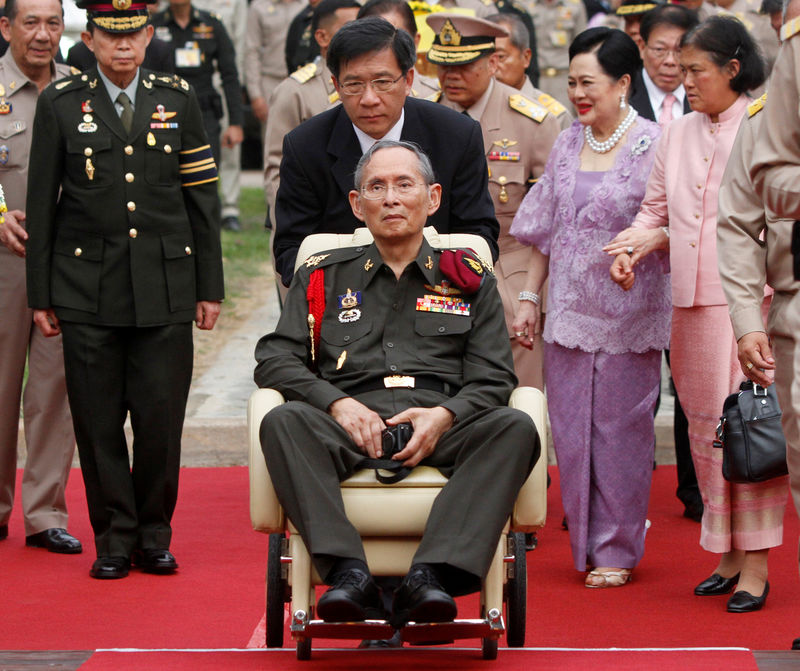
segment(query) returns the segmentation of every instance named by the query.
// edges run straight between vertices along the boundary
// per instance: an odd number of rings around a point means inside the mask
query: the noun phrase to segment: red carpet
[[[0,650],[37,650],[133,648],[206,649],[245,648],[263,615],[266,537],[249,529],[247,476],[246,468],[184,469],[174,525],[173,549],[182,567],[178,574],[168,578],[134,572],[121,581],[95,581],[87,575],[94,555],[79,470],[73,472],[69,486],[70,530],[85,543],[84,555],[64,556],[24,547],[24,534],[18,510],[13,515],[9,539],[0,543],[0,567],[3,585],[3,625],[0,629]],[[656,472],[649,516],[653,524],[648,534],[646,555],[630,586],[612,590],[585,590],[581,575],[571,568],[567,532],[560,530],[561,511],[556,471],[550,493],[550,525],[539,533],[539,549],[529,554],[528,646],[539,648],[645,648],[734,647],[761,650],[786,649],[800,632],[799,593],[796,547],[800,526],[792,507],[787,508],[785,544],[770,554],[770,595],[763,612],[738,615],[725,613],[725,597],[694,597],[691,589],[714,568],[715,558],[698,547],[699,526],[679,516],[682,508],[674,497],[675,467],[660,467]],[[136,653],[128,660],[118,653],[100,652],[84,668],[93,669],[105,659],[114,659],[115,668],[206,668],[197,653],[151,653],[175,655],[174,663],[151,665]],[[566,668],[583,655],[605,656],[612,653],[501,651],[500,661],[523,668],[523,656],[533,654],[538,668]],[[638,668],[639,656],[660,654],[664,659],[649,668],[689,668],[685,658],[702,659],[701,653],[614,652],[613,668]],[[292,652],[218,652],[213,655],[235,655],[244,668],[269,661],[294,669]],[[449,665],[448,656],[435,651],[409,650],[398,664]],[[314,659],[326,659],[333,669],[340,653],[351,663],[382,652],[314,652]],[[738,652],[712,652],[732,657],[723,668],[753,668],[738,665],[749,656]],[[477,651],[450,650],[454,663],[479,658]],[[474,599],[461,603],[462,616],[474,612]],[[595,662],[583,661],[580,668],[596,668]],[[318,647],[339,647],[339,643],[320,642]],[[213,668],[227,668],[227,662],[218,660]],[[460,646],[477,646],[477,641],[461,641]],[[379,659],[394,660],[391,651]]]

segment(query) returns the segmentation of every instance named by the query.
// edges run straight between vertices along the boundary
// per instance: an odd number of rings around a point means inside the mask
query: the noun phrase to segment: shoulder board
[[[289,76],[292,78],[302,84],[303,84],[311,80],[317,74],[317,66],[312,62],[299,68]]]
[[[78,75],[82,72],[81,71],[73,66],[70,66],[70,74],[73,75]]]
[[[494,2],[494,0],[481,0],[481,1],[484,5],[488,7],[493,6]]]
[[[764,93],[761,97],[755,100],[749,104],[747,109],[748,117],[752,117],[762,110],[767,98],[767,93]]]
[[[147,76],[152,83],[159,86],[181,91],[187,95],[191,87],[186,80],[177,75],[172,75],[153,73],[149,73]]]
[[[537,97],[537,102],[547,108],[550,113],[557,117],[560,116],[568,110],[557,100],[548,94],[542,93]]]
[[[780,37],[781,41],[785,41],[797,34],[800,30],[800,16],[789,21],[782,26],[780,33]]]
[[[514,94],[509,96],[509,106],[516,111],[539,123],[545,119],[548,113],[548,109],[541,105],[528,99],[520,94]]]
[[[76,74],[71,76],[61,79],[53,83],[52,85],[59,94],[71,90],[81,88],[87,85],[88,80],[88,76],[84,74]]]
[[[426,97],[425,100],[426,100],[437,103],[440,101],[442,94],[441,90],[436,92]]]
[[[336,248],[327,250],[314,254],[304,261],[298,269],[298,271],[302,269],[310,273],[319,268],[327,267],[344,261],[348,261],[363,255],[366,249],[370,245],[362,245],[357,247],[352,247]]]

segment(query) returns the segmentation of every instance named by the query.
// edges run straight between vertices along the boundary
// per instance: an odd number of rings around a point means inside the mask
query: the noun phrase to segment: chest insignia
[[[66,80],[55,84],[55,89],[60,90],[71,84],[73,82],[70,80]]]
[[[361,316],[361,310],[357,308],[352,309],[343,311],[339,314],[338,318],[341,323],[351,323],[359,320]]]
[[[78,125],[78,131],[81,133],[92,133],[97,131],[98,127],[96,123],[92,122],[84,122]]]
[[[368,272],[374,265],[374,263],[370,260],[372,259],[368,259],[365,264],[364,266],[364,270]]]
[[[493,145],[497,146],[503,149],[507,149],[512,146],[518,144],[518,141],[510,140],[506,138],[501,139],[503,140],[493,141]]]
[[[427,255],[427,260],[425,264],[425,268],[429,270],[433,269],[433,261],[431,257]]]
[[[453,296],[462,294],[461,290],[454,288],[448,280],[443,279],[440,285],[432,285],[424,284],[425,288],[435,293],[445,296],[451,295]]]
[[[96,78],[89,82],[89,85],[90,89],[95,89],[97,85],[97,80]]]
[[[0,82],[0,98],[4,98],[6,94],[5,92],[5,88]]]
[[[362,296],[360,291],[352,292],[350,288],[348,288],[347,293],[343,295],[338,296],[338,309],[351,309],[360,305],[362,301]]]
[[[154,146],[156,145],[156,141],[155,137],[152,132],[148,132],[146,139],[148,146]]]
[[[0,165],[6,165],[9,160],[9,149],[7,145],[0,145]]]
[[[81,103],[81,110],[83,114],[90,114],[94,112],[89,99],[88,101],[88,99]]]
[[[430,312],[459,315],[462,316],[469,316],[470,312],[470,304],[458,298],[448,296],[432,295],[427,294],[420,298],[417,298],[416,305],[416,310],[423,312]]]
[[[12,129],[16,132],[21,132],[25,127],[24,123],[20,120],[15,120],[12,126]]]
[[[493,161],[503,161],[520,162],[520,152],[516,152],[500,151],[494,150],[489,152],[488,156],[488,160]]]
[[[11,113],[12,109],[12,104],[8,102],[4,99],[0,99],[0,115],[6,115]]]
[[[167,112],[163,104],[157,104],[156,107],[156,111],[151,116],[151,118],[160,120],[165,121],[171,119],[177,115],[177,112]]]
[[[324,254],[320,255],[312,256],[306,260],[304,265],[308,268],[316,266],[329,256],[329,254]]]

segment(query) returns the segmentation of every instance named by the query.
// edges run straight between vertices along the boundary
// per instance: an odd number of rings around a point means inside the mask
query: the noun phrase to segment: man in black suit
[[[430,102],[407,97],[411,90],[415,50],[412,38],[403,30],[397,30],[383,18],[372,16],[345,25],[337,32],[328,49],[327,62],[343,104],[311,118],[285,136],[275,210],[276,222],[273,250],[276,267],[285,285],[290,284],[298,246],[307,235],[321,232],[348,233],[361,225],[352,212],[348,200],[356,164],[364,152],[381,138],[415,142],[431,158],[438,182],[442,185],[442,204],[429,221],[440,233],[458,232],[479,234],[487,240],[496,259],[499,228],[488,189],[488,173],[480,126],[469,118]]]
[[[678,61],[679,45],[684,34],[699,22],[696,12],[680,5],[669,4],[659,6],[645,13],[641,18],[640,33],[644,45],[640,49],[644,66],[633,82],[629,103],[642,116],[663,126],[691,111],[682,82],[683,78]]]

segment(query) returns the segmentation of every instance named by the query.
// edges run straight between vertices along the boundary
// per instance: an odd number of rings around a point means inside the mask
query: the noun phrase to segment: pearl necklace
[[[585,128],[585,139],[591,150],[597,153],[606,153],[613,149],[637,118],[638,114],[636,110],[631,105],[626,116],[608,139],[602,142],[596,141],[592,129],[588,124]]]

